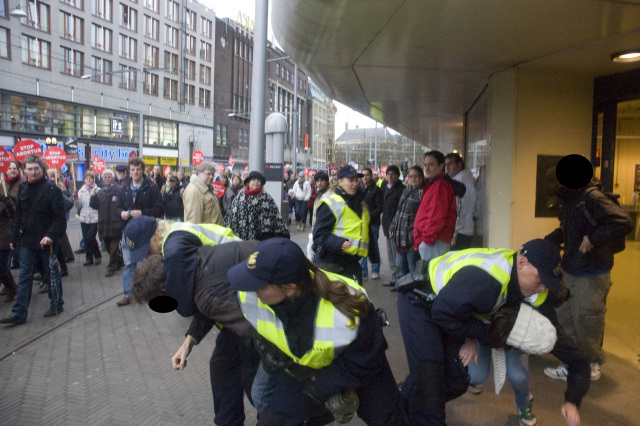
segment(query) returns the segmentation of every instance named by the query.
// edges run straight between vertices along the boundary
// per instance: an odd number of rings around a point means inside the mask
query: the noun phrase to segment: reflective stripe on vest
[[[367,208],[363,205],[362,217],[360,217],[350,208],[347,205],[342,197],[334,193],[322,200],[320,204],[326,203],[334,215],[336,219],[332,233],[337,236],[346,239],[351,243],[351,247],[343,251],[349,254],[364,257],[368,257],[369,239],[369,214]]]
[[[240,292],[238,294],[242,311],[245,317],[258,332],[262,336],[274,344],[297,363],[315,369],[319,369],[331,364],[336,357],[345,350],[348,346],[357,336],[360,319],[356,316],[354,329],[349,328],[349,318],[342,313],[330,302],[320,298],[316,312],[313,347],[301,357],[297,357],[291,351],[288,344],[282,323],[269,306],[261,302],[255,292]],[[331,280],[339,280],[347,284],[354,291],[366,295],[365,290],[354,281],[338,275],[323,271]]]
[[[196,224],[180,222],[177,222],[172,225],[170,230],[164,238],[162,242],[162,253],[164,253],[164,245],[166,240],[172,232],[179,231],[187,231],[196,235],[205,246],[213,246],[233,241],[239,241],[241,240],[232,233],[231,229],[215,224]]]

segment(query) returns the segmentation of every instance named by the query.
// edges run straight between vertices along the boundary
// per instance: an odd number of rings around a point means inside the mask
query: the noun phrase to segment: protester
[[[94,182],[94,173],[90,171],[86,171],[84,178],[84,184],[79,191],[74,192],[75,203],[77,208],[80,209],[80,218],[83,240],[85,245],[86,259],[84,266],[97,265],[101,264],[101,252],[96,238],[98,226],[98,211],[90,206],[90,200],[93,190],[97,188]]]
[[[224,225],[224,219],[221,211],[219,202],[213,191],[211,185],[217,168],[212,162],[204,162],[196,167],[196,173],[192,178],[183,193],[184,213],[184,221],[192,223],[214,223],[220,225]]]
[[[304,231],[306,223],[306,205],[311,196],[311,188],[309,183],[305,177],[304,172],[299,172],[298,179],[293,185],[295,209],[295,219],[297,223],[298,231]]]
[[[366,166],[362,171],[363,176],[362,181],[365,203],[369,212],[370,221],[369,226],[369,250],[368,257],[371,261],[371,277],[373,281],[379,279],[381,261],[378,240],[381,222],[380,218],[383,211],[383,192],[372,180],[372,170]],[[360,261],[362,272],[363,280],[368,280],[368,270],[367,257],[362,257]]]
[[[391,223],[396,214],[401,196],[404,190],[404,184],[399,180],[400,172],[397,166],[393,165],[388,167],[386,175],[387,183],[383,185],[383,210],[381,223],[387,244],[387,256],[391,272],[391,280],[382,284],[386,286],[394,287],[397,279],[401,276],[395,263],[396,259],[395,243],[389,232]]]
[[[9,267],[9,257],[11,253],[11,227],[15,218],[15,212],[19,188],[24,181],[21,175],[17,162],[12,161],[3,177],[4,183],[0,187],[0,281],[4,286],[3,293],[5,296],[5,302],[12,302],[17,293],[17,286]]]
[[[231,178],[229,186],[227,187],[223,196],[223,209],[225,216],[227,211],[229,210],[233,201],[237,195],[243,188],[242,178],[239,173],[234,173]]]
[[[312,176],[307,179],[310,185],[311,191],[311,195],[306,205],[306,214],[307,218],[304,219],[306,224],[308,217],[308,223],[310,227],[312,227],[313,219],[313,211],[315,200],[317,196],[317,187],[315,179]]]
[[[162,188],[161,192],[163,197],[163,201],[165,214],[165,218],[169,220],[184,221],[184,206],[182,196],[184,189],[180,187],[180,183],[178,177],[172,174],[168,179],[167,184]]]
[[[463,250],[471,247],[474,234],[474,222],[473,217],[477,198],[475,190],[475,181],[471,172],[465,168],[465,163],[459,153],[450,153],[445,156],[445,172],[454,180],[465,185],[465,194],[461,197],[456,197],[458,214],[453,238],[451,242],[452,249],[457,250]]]
[[[266,181],[265,177],[257,171],[252,171],[244,181],[245,189],[240,192],[233,201],[226,217],[227,224],[236,236],[244,240],[263,240],[275,237],[289,238],[289,231],[275,202],[269,194],[265,192],[263,187]]]

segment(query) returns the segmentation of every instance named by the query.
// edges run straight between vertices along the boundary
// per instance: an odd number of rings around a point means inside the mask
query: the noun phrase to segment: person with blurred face
[[[17,293],[17,285],[9,268],[9,258],[11,254],[10,241],[11,243],[11,227],[15,214],[18,192],[20,184],[25,181],[21,177],[18,166],[15,162],[11,162],[4,178],[7,185],[0,186],[0,280],[4,285],[5,302],[11,302]]]
[[[370,236],[369,258],[371,261],[371,279],[375,280],[379,279],[380,267],[380,254],[378,245],[378,241],[381,219],[381,215],[383,211],[383,191],[372,181],[372,170],[366,166],[362,171],[363,176],[362,180],[364,193],[364,201],[369,211],[370,219],[370,224],[369,228]],[[367,280],[368,274],[368,269],[367,258],[363,257],[360,262],[362,268],[363,280]]]
[[[84,184],[74,195],[76,207],[80,210],[80,218],[83,240],[85,245],[86,261],[83,265],[87,266],[95,264],[99,265],[101,261],[101,252],[96,237],[98,225],[98,211],[90,206],[90,197],[98,188],[94,181],[94,173],[89,171],[85,173],[84,180]]]
[[[360,258],[368,256],[369,248],[369,213],[364,201],[364,195],[359,189],[360,179],[364,176],[350,165],[345,165],[337,172],[338,184],[333,193],[320,201],[316,214],[316,221],[313,231],[313,249],[315,253],[315,263],[319,266],[350,278],[354,278],[362,284],[362,269],[359,263]]]
[[[399,179],[400,171],[396,165],[392,165],[388,167],[386,175],[386,184],[383,184],[383,210],[381,223],[383,228],[383,232],[387,242],[387,256],[391,272],[391,281],[383,283],[384,286],[394,286],[397,279],[402,275],[396,266],[395,241],[390,235],[390,229],[391,223],[397,212],[400,199],[405,188],[403,184]]]
[[[210,162],[204,162],[196,167],[196,173],[191,179],[183,194],[184,214],[184,218],[185,222],[200,224],[201,223],[212,223],[220,225],[224,225],[224,221],[219,202],[211,186],[215,176],[216,168],[214,164]]]

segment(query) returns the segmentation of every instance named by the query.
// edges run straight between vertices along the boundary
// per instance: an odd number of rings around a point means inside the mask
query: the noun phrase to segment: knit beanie
[[[529,354],[540,355],[550,352],[553,348],[557,339],[556,330],[552,323],[544,316],[535,310],[528,304],[522,303],[514,325],[506,341],[507,344]]]

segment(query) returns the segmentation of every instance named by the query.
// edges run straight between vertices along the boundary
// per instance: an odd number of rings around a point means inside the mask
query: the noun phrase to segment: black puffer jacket
[[[611,240],[625,236],[633,230],[634,225],[629,216],[625,211],[606,196],[602,191],[599,182],[593,180],[587,187],[577,190],[561,189],[559,193],[560,199],[560,207],[559,212],[560,226],[544,238],[559,246],[564,244],[564,253],[562,259],[562,266],[565,271],[571,274],[588,273],[611,270],[614,263],[614,254],[609,244]],[[589,240],[595,247],[585,254],[580,253],[579,248],[582,243],[584,236],[588,236]],[[586,209],[595,221],[596,225],[592,225],[583,211],[583,202]]]
[[[375,183],[371,182],[368,186],[364,188],[364,200],[369,212],[370,220],[370,226],[380,226],[381,220],[381,215],[383,211],[383,194],[382,189],[378,187]]]
[[[12,225],[12,237],[14,245],[19,242],[22,246],[32,249],[40,249],[40,242],[45,235],[57,244],[66,231],[66,218],[62,193],[56,185],[43,176],[40,180],[33,183],[23,182],[20,186],[17,199],[15,219]]]
[[[163,218],[164,210],[162,197],[160,191],[157,186],[149,177],[145,175],[140,187],[136,192],[136,197],[134,202],[133,193],[131,186],[131,179],[127,179],[123,185],[120,200],[118,206],[118,215],[123,211],[134,210],[141,210],[143,215],[159,218]]]
[[[90,197],[89,206],[92,208],[98,210],[98,232],[104,238],[120,238],[126,222],[122,220],[118,210],[118,205],[122,188],[117,184],[113,183],[112,184],[99,190],[95,195]]]
[[[385,186],[383,198],[383,212],[381,222],[383,228],[383,232],[386,237],[388,237],[391,223],[396,214],[401,196],[405,188],[402,182],[398,180],[391,188]]]

